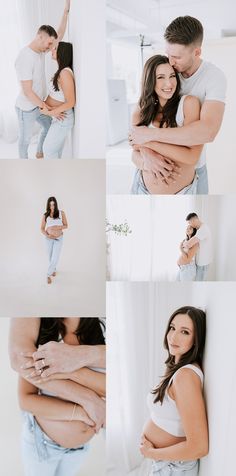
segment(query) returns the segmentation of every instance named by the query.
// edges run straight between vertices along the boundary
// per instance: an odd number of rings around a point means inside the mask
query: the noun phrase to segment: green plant
[[[118,235],[121,236],[121,235],[126,236],[131,233],[132,233],[132,231],[129,226],[127,222],[127,221],[118,225],[116,224],[112,224],[106,220],[106,232],[113,232]]]

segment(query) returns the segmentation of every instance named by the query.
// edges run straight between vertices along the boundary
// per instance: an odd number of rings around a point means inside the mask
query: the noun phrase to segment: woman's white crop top
[[[45,229],[46,229],[52,226],[63,226],[62,217],[62,213],[63,212],[59,211],[59,218],[57,218],[55,219],[49,216],[47,217],[46,221],[46,225]]]
[[[60,102],[65,102],[65,98],[64,94],[62,90],[59,85],[59,91],[55,91],[53,83],[53,80],[51,80],[49,84],[49,90],[48,94],[51,98]],[[64,68],[65,70],[69,70],[73,76],[73,71],[69,68]]]
[[[177,110],[176,117],[176,122],[178,127],[182,127],[184,123],[184,112],[183,107],[184,101],[186,97],[186,95],[183,95],[180,99]],[[157,127],[153,125],[153,123],[150,123],[148,127],[153,128]]]
[[[150,411],[150,416],[152,420],[156,425],[172,435],[179,437],[185,436],[184,430],[182,424],[178,410],[175,402],[168,394],[168,389],[167,387],[165,394],[162,405],[159,400],[158,402],[154,403],[155,396],[151,393],[148,394],[147,401],[148,407]],[[172,377],[169,383],[168,387],[170,386],[175,377],[179,370],[183,368],[188,368],[194,371],[199,377],[203,386],[203,373],[201,369],[192,364],[188,364],[178,369]]]

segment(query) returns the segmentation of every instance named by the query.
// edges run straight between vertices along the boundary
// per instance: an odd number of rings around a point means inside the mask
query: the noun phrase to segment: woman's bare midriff
[[[168,186],[159,179],[155,179],[152,173],[144,171],[142,173],[144,183],[146,187],[150,194],[175,194],[180,191],[184,188],[192,183],[195,175],[195,169],[193,165],[179,164],[181,168],[180,176],[176,178],[176,182],[169,185]]]
[[[93,437],[95,433],[94,429],[93,429],[86,424],[80,421],[70,421],[72,422],[64,421],[59,421],[42,419],[37,417],[36,419],[38,423],[41,428],[48,436],[50,438],[58,444],[66,448],[75,448],[86,443]]]
[[[58,238],[63,235],[62,229],[61,231],[59,224],[58,226],[51,226],[47,228],[47,231],[48,235],[52,236],[56,238]]]
[[[56,107],[60,106],[64,103],[60,101],[58,101],[54,99],[50,96],[49,95],[45,101],[46,105],[53,108]]]
[[[162,448],[170,446],[186,440],[186,438],[184,437],[177,437],[173,435],[170,434],[156,425],[150,418],[145,424],[143,429],[143,433],[148,440],[157,448]]]

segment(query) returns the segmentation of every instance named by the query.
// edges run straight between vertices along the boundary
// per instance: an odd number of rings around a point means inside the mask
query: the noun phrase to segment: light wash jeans
[[[77,476],[79,470],[88,450],[89,446],[88,443],[75,449],[70,449],[62,447],[52,440],[43,432],[31,413],[23,412],[24,418],[21,446],[22,455],[24,470],[24,476]]]
[[[48,250],[49,264],[47,275],[48,277],[52,275],[56,270],[59,259],[62,246],[63,242],[63,234],[62,236],[56,239],[51,239],[46,237],[46,242]]]
[[[196,269],[196,279],[194,280],[199,281],[205,281],[207,276],[207,272],[209,267],[209,265],[199,266],[197,264]]]
[[[68,134],[72,129],[74,125],[74,109],[71,109],[65,112],[66,116],[63,120],[59,120],[55,118],[53,118],[51,125],[43,145],[43,151],[45,159],[57,159],[61,158],[66,138]]]
[[[153,461],[152,466],[152,470],[150,476],[157,476],[155,475],[162,476],[197,476],[198,474],[198,470],[199,464],[198,460],[194,461],[170,461],[172,462],[164,461]]]
[[[208,188],[208,174],[206,165],[196,169],[196,172],[198,176],[197,191],[196,193],[199,194],[208,194],[209,189]]]
[[[179,266],[179,270],[177,278],[177,281],[195,281],[196,277],[196,267],[195,263],[190,263],[188,264]]]
[[[44,115],[40,113],[40,109],[37,107],[30,111],[24,111],[16,107],[16,112],[18,117],[19,127],[19,140],[18,144],[19,154],[19,158],[24,159],[28,159],[28,150],[33,133],[33,128],[36,121],[40,124],[41,128],[42,128],[40,133],[37,148],[37,153],[43,153],[43,144],[48,132],[51,125],[52,119],[48,116]]]
[[[131,194],[150,194],[145,185],[143,180],[142,173],[138,168],[135,173],[135,174],[131,190]],[[175,194],[192,194],[192,195],[197,193],[197,186],[198,178],[197,174],[196,174],[191,184],[185,187]]]

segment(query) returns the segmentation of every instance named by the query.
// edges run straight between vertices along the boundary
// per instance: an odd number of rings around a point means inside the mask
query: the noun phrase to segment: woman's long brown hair
[[[104,335],[105,325],[103,321],[98,318],[80,318],[78,326],[75,332],[79,343],[85,345],[101,345],[105,344],[105,340]],[[40,327],[38,338],[36,346],[42,345],[50,341],[58,341],[65,336],[66,332],[66,327],[63,318],[41,318]]]
[[[162,403],[168,386],[171,379],[175,372],[184,365],[196,363],[200,366],[201,370],[203,367],[203,356],[205,343],[206,327],[206,315],[204,311],[198,308],[191,306],[185,306],[176,310],[171,316],[168,322],[167,328],[165,333],[164,342],[164,346],[168,351],[168,357],[165,362],[166,366],[166,371],[161,383],[151,392],[155,395],[154,402],[155,403],[159,401]],[[194,341],[193,345],[189,351],[182,356],[177,364],[175,364],[175,358],[170,354],[168,346],[167,336],[169,332],[171,323],[174,317],[179,314],[187,314],[193,322],[194,328]]]
[[[140,126],[144,125],[147,126],[153,122],[160,111],[162,118],[160,124],[160,128],[164,127],[177,127],[176,119],[176,115],[180,98],[180,82],[178,74],[175,70],[175,74],[177,83],[176,89],[172,97],[168,99],[164,107],[161,108],[158,98],[158,96],[155,91],[156,81],[156,68],[162,64],[169,64],[169,61],[167,57],[162,55],[155,55],[147,60],[144,67],[142,79],[142,85],[141,94],[139,102],[140,112],[140,122],[136,125]]]

